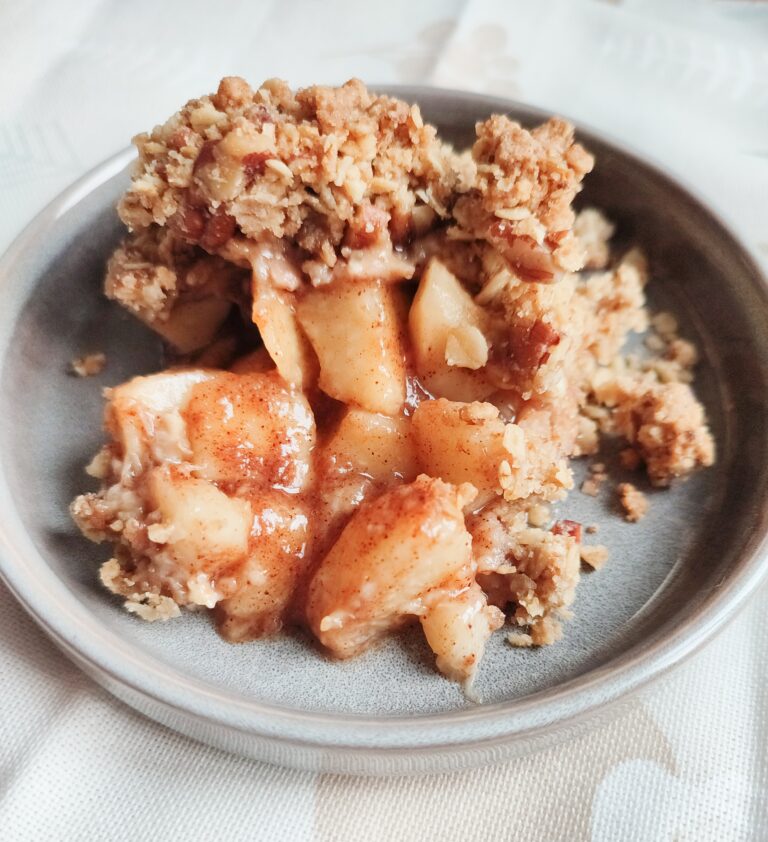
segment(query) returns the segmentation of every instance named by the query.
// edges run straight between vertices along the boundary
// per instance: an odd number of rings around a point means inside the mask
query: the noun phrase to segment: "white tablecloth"
[[[162,120],[189,96],[213,89],[221,75],[241,74],[254,83],[278,75],[295,84],[342,81],[353,74],[374,82],[418,82],[498,93],[572,116],[637,147],[675,170],[721,210],[764,264],[768,258],[768,3],[731,0],[712,2],[429,0],[263,2],[194,0],[184,2],[41,0],[0,4],[0,250],[51,197],[91,166],[125,145],[129,136]],[[226,755],[158,727],[117,703],[63,658],[0,585],[0,839],[9,840],[81,840],[167,838],[246,840],[418,839],[679,840],[768,839],[768,653],[767,592],[761,593],[732,625],[647,702],[638,702],[616,723],[553,750],[497,767],[449,776],[377,780],[296,773]]]

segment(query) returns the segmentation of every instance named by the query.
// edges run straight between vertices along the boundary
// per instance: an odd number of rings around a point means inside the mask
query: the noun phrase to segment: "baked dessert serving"
[[[552,519],[549,504],[564,500],[574,485],[570,459],[597,454],[602,436],[623,437],[625,465],[645,468],[652,484],[665,487],[714,461],[713,439],[690,385],[697,349],[679,336],[671,314],[655,316],[644,360],[621,352],[628,334],[650,328],[645,302],[646,262],[637,249],[614,256],[608,248],[613,226],[595,209],[575,214],[571,204],[594,161],[566,122],[555,118],[530,131],[500,114],[478,124],[472,149],[456,152],[422,119],[418,106],[370,93],[360,81],[294,91],[273,79],[255,91],[240,78],[224,78],[214,94],[191,100],[163,125],[134,139],[140,155],[118,210],[129,232],[108,263],[105,293],[163,336],[171,356],[171,368],[106,390],[106,443],[87,468],[102,486],[75,499],[71,512],[86,537],[113,545],[100,580],[143,620],[172,619],[184,608],[210,608],[220,633],[230,641],[248,641],[300,623],[331,656],[350,658],[406,623],[420,624],[441,673],[470,686],[490,635],[504,626],[514,646],[543,645],[558,640],[584,562],[599,567],[608,549],[589,544],[580,523]],[[626,482],[619,493],[629,518],[642,517],[648,504],[641,491]],[[602,465],[593,462],[587,494],[607,478]]]

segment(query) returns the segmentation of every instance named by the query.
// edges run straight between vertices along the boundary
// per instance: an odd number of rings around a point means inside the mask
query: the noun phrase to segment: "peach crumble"
[[[100,579],[132,612],[146,620],[174,618],[185,607],[208,607],[225,639],[242,642],[303,624],[332,656],[352,657],[403,624],[419,623],[442,674],[470,685],[490,636],[504,625],[513,646],[548,645],[559,638],[579,581],[581,561],[599,569],[609,551],[582,543],[582,526],[551,513],[574,486],[571,458],[597,454],[602,434],[624,437],[626,452],[662,487],[714,462],[714,446],[702,407],[690,388],[696,348],[678,336],[674,318],[657,318],[650,360],[641,364],[621,354],[628,335],[649,329],[642,253],[611,254],[612,224],[593,208],[576,215],[571,204],[594,160],[575,140],[572,126],[556,118],[531,131],[498,114],[478,124],[472,148],[459,153],[440,140],[415,105],[370,93],[360,81],[294,91],[275,79],[254,90],[240,78],[225,78],[214,94],[192,100],[163,125],[134,139],[140,154],[118,212],[130,232],[109,261],[105,292],[164,337],[177,365],[107,390],[105,425],[109,440],[87,468],[102,487],[73,501],[72,514],[86,537],[114,547]],[[640,516],[641,493],[629,485],[623,494],[627,511]],[[596,461],[585,490],[597,494],[607,469]]]

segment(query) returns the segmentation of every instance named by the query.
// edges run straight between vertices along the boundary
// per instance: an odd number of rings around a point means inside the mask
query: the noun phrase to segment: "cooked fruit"
[[[371,502],[362,504],[322,562],[310,585],[307,614],[311,628],[323,645],[338,657],[346,658],[357,654],[379,637],[409,618],[425,612],[424,600],[430,593],[467,573],[471,564],[471,539],[465,527],[461,508],[473,498],[474,489],[467,485],[458,487],[421,475],[413,483],[392,489]]]
[[[395,415],[399,413],[406,399],[406,378],[402,312],[404,308],[401,290],[391,286],[359,282],[327,286],[307,291],[298,303],[298,317],[320,361],[319,386],[332,398],[364,408],[371,412]]]

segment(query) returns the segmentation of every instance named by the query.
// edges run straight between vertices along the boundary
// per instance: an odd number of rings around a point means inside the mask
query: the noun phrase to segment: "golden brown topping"
[[[583,177],[593,166],[593,158],[574,142],[572,126],[561,120],[553,119],[530,132],[503,115],[495,115],[476,127],[478,138],[471,153],[477,166],[477,176],[472,189],[457,202],[454,213],[461,226],[495,246],[518,277],[524,280],[551,282],[562,270],[572,271],[580,268],[583,262],[582,252],[572,233],[574,218],[571,202],[578,191]]]
[[[358,79],[337,88],[312,87],[293,94],[284,83],[272,79],[253,92],[243,80],[231,77],[222,81],[215,95],[193,100],[165,124],[135,139],[140,153],[132,185],[120,205],[121,217],[135,231],[152,223],[171,224],[178,235],[214,253],[233,235],[257,240],[265,233],[296,239],[312,258],[332,268],[344,242],[356,249],[369,240],[389,240],[387,225],[394,220],[396,241],[417,224],[409,222],[417,204],[416,192],[423,191],[429,202],[443,207],[458,177],[450,166],[451,153],[438,142],[434,128],[423,124],[417,108],[397,100],[371,94]]]

